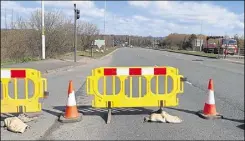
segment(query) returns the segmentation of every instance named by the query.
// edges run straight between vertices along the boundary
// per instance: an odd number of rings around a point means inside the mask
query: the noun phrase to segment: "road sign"
[[[95,40],[95,45],[97,45],[99,49],[104,45],[105,45],[105,40]]]

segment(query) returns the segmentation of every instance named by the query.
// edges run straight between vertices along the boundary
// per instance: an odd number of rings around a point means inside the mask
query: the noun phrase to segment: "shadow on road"
[[[112,115],[147,115],[153,112],[154,112],[154,110],[143,108],[113,108],[112,111]],[[107,109],[103,108],[94,108],[90,106],[78,106],[78,111],[81,113],[85,116],[99,116],[104,120],[106,121],[107,119]],[[66,107],[64,106],[57,106],[52,109],[60,111],[58,112],[52,111],[47,109],[43,109],[43,111],[44,111],[55,116],[60,116],[60,114],[64,112]]]
[[[112,110],[112,115],[146,115],[150,114],[154,112],[155,111],[151,109],[141,108],[115,108],[113,109]],[[106,121],[107,119],[107,109],[103,108],[94,108],[90,106],[78,106],[78,111],[84,115],[85,116],[99,116],[104,120]],[[53,108],[55,110],[60,112],[57,112],[46,109],[43,109],[43,112],[44,111],[58,117],[62,113],[64,112],[66,107],[64,106],[57,106]],[[169,109],[184,112],[190,114],[194,114],[192,115],[198,116],[196,113],[198,112],[189,110],[176,108],[170,107],[166,107],[163,109]],[[244,123],[244,119],[240,120],[241,119],[233,119],[223,116],[222,120],[227,120],[240,123]],[[239,128],[244,130],[244,124],[237,126]]]
[[[224,120],[234,121],[235,122],[244,123],[244,118],[243,120],[235,119],[234,119],[223,117]]]
[[[60,116],[62,112],[60,111],[58,112],[46,109],[43,109],[41,110],[52,115],[59,117]]]
[[[242,125],[236,126],[239,128],[244,130],[244,124],[240,124]]]
[[[175,108],[169,107],[165,107],[166,109],[170,109],[183,112],[196,115],[197,116],[196,112],[197,114],[197,111],[192,111],[184,109]],[[228,118],[223,115],[222,121],[223,120],[227,120],[240,123],[244,123],[244,119],[236,119]],[[237,126],[239,128],[244,130],[244,124]]]
[[[16,117],[21,113],[15,113],[9,114],[5,113],[7,114],[3,113],[1,115],[1,121],[4,121],[6,118],[11,117],[15,117],[16,115]]]
[[[191,114],[195,114],[196,116],[197,111],[192,111],[184,109],[175,108],[171,107],[165,107],[163,108],[170,109],[183,112]]]

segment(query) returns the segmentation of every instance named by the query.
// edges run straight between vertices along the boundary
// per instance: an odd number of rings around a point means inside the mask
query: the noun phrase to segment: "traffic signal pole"
[[[74,4],[74,62],[78,61],[76,59],[77,45],[77,22],[76,22],[78,18],[79,20],[80,16],[80,10],[76,9],[76,4]]]

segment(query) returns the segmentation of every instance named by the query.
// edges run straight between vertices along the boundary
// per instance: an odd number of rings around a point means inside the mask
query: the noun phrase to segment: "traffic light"
[[[79,19],[80,17],[80,10],[76,9],[76,19]]]

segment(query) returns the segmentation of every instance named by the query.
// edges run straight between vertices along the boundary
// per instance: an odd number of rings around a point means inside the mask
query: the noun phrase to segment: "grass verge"
[[[10,60],[4,61],[2,62],[1,60],[1,66],[14,64],[21,63],[31,62],[35,61],[39,61],[40,59],[39,58],[35,58],[25,57],[26,58],[15,60]]]
[[[185,54],[190,55],[198,56],[212,58],[217,59],[217,54],[206,53],[202,52],[193,52],[185,50],[176,50],[166,49],[162,49],[160,50],[167,51],[177,53]]]
[[[97,59],[102,57],[108,54],[117,49],[118,48],[113,47],[109,47],[108,49],[103,52],[105,53],[97,52],[96,52],[94,48],[93,53],[93,57],[91,58]],[[87,50],[89,51],[77,51],[77,56],[86,57],[91,57],[91,50]],[[72,56],[75,54],[72,52],[65,54],[66,57]],[[59,58],[63,58],[63,54],[62,56],[57,57]]]
[[[3,63],[1,60],[1,66],[16,64],[20,63],[24,63],[36,61],[40,61],[40,58],[34,58],[26,57],[22,59],[12,60],[3,61]],[[93,54],[93,58],[98,59],[96,58],[100,58],[108,54],[117,49],[117,48],[110,47],[110,48],[103,53],[99,52],[95,52],[94,50]],[[77,56],[90,57],[91,57],[91,52],[89,51],[85,52],[87,51],[77,51]],[[72,53],[74,52],[70,53],[64,54],[66,55],[64,56],[69,56],[74,54]],[[60,55],[55,57],[53,58],[62,58],[64,55]]]

